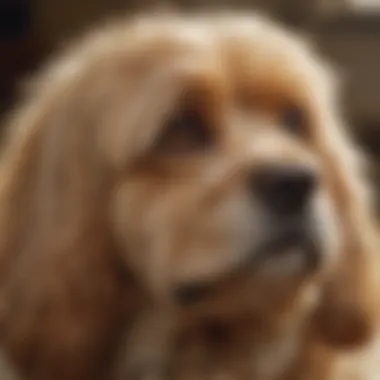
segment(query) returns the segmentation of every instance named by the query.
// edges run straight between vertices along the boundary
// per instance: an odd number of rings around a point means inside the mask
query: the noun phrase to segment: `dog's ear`
[[[111,182],[108,171],[98,152],[94,129],[96,113],[90,102],[92,95],[89,78],[82,73],[60,72],[55,68],[40,79],[40,83],[27,97],[26,104],[19,107],[10,120],[3,148],[0,172],[0,279],[1,332],[2,343],[22,370],[33,378],[37,373],[46,378],[60,377],[57,368],[62,368],[66,378],[89,378],[96,365],[101,367],[100,358],[108,356],[112,341],[120,332],[121,326],[135,311],[141,299],[136,293],[135,284],[118,261],[107,225],[107,203]]]
[[[347,237],[347,245],[341,261],[333,279],[326,283],[324,287],[321,302],[312,318],[316,331],[325,343],[335,347],[351,349],[368,343],[374,335],[378,316],[378,301],[376,285],[378,282],[376,278],[376,261],[369,258],[367,247],[360,246],[357,242],[351,241],[351,237]],[[353,229],[348,229],[348,233],[352,233]]]
[[[325,168],[329,171],[327,181],[337,209],[342,227],[343,239],[343,245],[340,260],[330,281],[326,283],[323,292],[321,302],[314,316],[315,329],[327,344],[342,348],[353,348],[366,343],[373,337],[377,322],[379,306],[378,302],[379,290],[379,262],[377,249],[378,241],[367,183],[363,175],[363,163],[357,151],[351,144],[340,124],[335,121],[330,123],[331,128],[320,142],[320,153],[325,161]]]

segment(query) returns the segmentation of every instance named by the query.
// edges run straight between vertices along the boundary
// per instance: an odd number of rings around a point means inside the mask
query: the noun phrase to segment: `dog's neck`
[[[194,374],[194,378],[200,379],[223,378],[234,380],[244,380],[248,378],[266,380],[283,379],[279,375],[287,372],[304,352],[309,316],[318,300],[318,296],[315,289],[308,288],[298,299],[297,304],[282,312],[259,318],[254,315],[245,314],[225,323],[218,320],[197,325],[180,335],[172,352],[175,356],[171,361],[172,365],[179,374],[172,378],[177,379],[187,378],[189,372]]]
[[[300,297],[298,303],[282,313],[259,318],[255,315],[242,314],[228,319],[212,318],[201,318],[182,324],[159,309],[149,309],[139,316],[137,325],[134,326],[132,340],[129,330],[127,341],[118,360],[122,365],[116,380],[127,378],[132,375],[140,380],[153,377],[164,380],[181,380],[191,378],[202,380],[221,378],[236,380],[256,379],[265,380],[280,380],[279,375],[287,371],[302,353],[306,327],[313,300],[309,292],[305,292],[305,297]]]
[[[288,368],[296,357],[302,344],[302,331],[305,319],[299,315],[290,315],[276,328],[271,329],[254,319],[250,320],[247,316],[241,320],[236,320],[230,325],[207,324],[203,327],[188,331],[180,338],[174,353],[174,357],[171,361],[176,373],[175,379],[187,378],[190,371],[197,379],[222,378],[240,380],[248,378],[257,378],[261,380],[272,380]]]

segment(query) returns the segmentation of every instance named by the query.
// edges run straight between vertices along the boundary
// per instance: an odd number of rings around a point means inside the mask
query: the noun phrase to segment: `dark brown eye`
[[[212,143],[212,139],[211,132],[209,127],[200,113],[193,110],[186,110],[176,114],[167,124],[157,142],[156,149],[163,153],[196,153],[207,149]]]
[[[304,112],[300,107],[294,106],[288,106],[283,110],[282,117],[281,121],[284,128],[291,133],[297,136],[302,137],[307,134],[307,123],[306,116]]]

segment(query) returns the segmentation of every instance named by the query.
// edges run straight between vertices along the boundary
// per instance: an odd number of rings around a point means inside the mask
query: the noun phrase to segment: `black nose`
[[[251,177],[251,188],[256,196],[266,204],[264,205],[276,213],[287,214],[295,214],[302,213],[308,204],[316,184],[316,176],[312,169],[303,166],[291,165],[280,165],[278,166],[263,167]]]

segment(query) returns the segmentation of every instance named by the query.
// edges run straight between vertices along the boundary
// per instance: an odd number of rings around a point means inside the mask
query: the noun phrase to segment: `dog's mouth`
[[[317,237],[314,232],[310,230],[306,224],[304,225],[290,226],[281,230],[269,239],[265,240],[255,251],[254,254],[249,256],[248,261],[249,266],[254,269],[259,270],[264,263],[270,260],[274,260],[278,257],[286,256],[291,252],[297,251],[303,257],[304,267],[305,271],[312,271],[317,268],[321,257],[320,252],[320,245]]]
[[[181,306],[189,306],[201,301],[212,296],[213,292],[222,284],[240,277],[254,276],[270,264],[281,265],[280,261],[286,262],[291,254],[296,254],[302,263],[302,273],[306,275],[314,272],[319,266],[321,258],[321,254],[320,245],[316,236],[308,229],[306,225],[300,225],[295,227],[289,227],[282,229],[276,234],[265,240],[231,270],[219,277],[204,281],[197,281],[177,286],[174,291],[174,297],[177,303]]]

